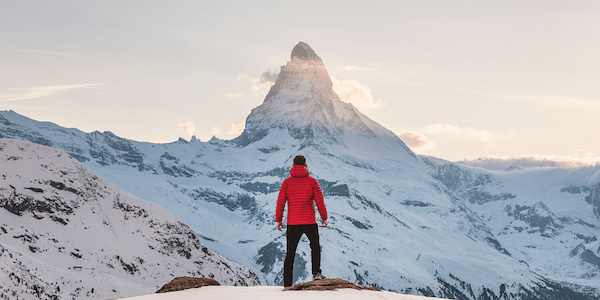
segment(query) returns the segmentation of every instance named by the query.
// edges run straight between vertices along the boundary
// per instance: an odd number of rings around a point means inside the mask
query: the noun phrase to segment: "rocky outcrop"
[[[157,291],[156,293],[164,293],[168,292],[179,291],[194,288],[198,288],[204,286],[212,286],[210,285],[218,286],[221,284],[214,279],[205,277],[201,278],[191,277],[183,276],[185,277],[179,277],[174,279],[170,282]]]
[[[373,287],[367,286],[360,286],[353,283],[349,281],[338,278],[327,278],[325,279],[312,281],[293,285],[284,289],[284,291],[296,290],[333,290],[346,288],[350,288],[360,290],[366,290],[381,291],[378,289]]]

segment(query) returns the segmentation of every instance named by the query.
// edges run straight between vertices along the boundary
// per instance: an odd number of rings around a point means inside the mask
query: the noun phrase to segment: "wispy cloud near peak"
[[[369,86],[361,84],[361,83],[355,80],[341,80],[331,77],[333,85],[333,89],[342,101],[351,103],[358,108],[366,110],[380,108],[386,105],[386,102],[380,99],[374,99]]]
[[[425,135],[413,132],[404,131],[397,135],[410,149],[418,153],[423,153],[434,149],[437,145],[436,141],[429,140]]]
[[[29,88],[18,88],[4,89],[0,90],[0,102],[16,101],[32,99],[53,96],[69,92],[75,90],[80,89],[97,87],[103,85],[103,83],[84,83],[86,84],[68,85],[61,85],[45,86]]]
[[[196,130],[195,124],[193,121],[189,121],[189,122],[179,124],[178,130],[186,133],[191,136],[192,134],[193,136]]]
[[[245,125],[244,123],[240,123],[238,124],[231,124],[230,128],[227,133],[230,136],[238,136],[244,131]]]
[[[529,168],[576,168],[592,166],[600,163],[600,155],[590,152],[582,155],[578,153],[574,153],[573,155],[543,155],[535,154],[525,155],[516,158],[495,156],[493,155],[472,159],[466,158],[458,163],[491,170],[508,170],[512,167]]]

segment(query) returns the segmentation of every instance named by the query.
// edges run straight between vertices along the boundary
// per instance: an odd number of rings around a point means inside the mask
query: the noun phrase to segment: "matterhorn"
[[[376,138],[380,141],[386,141],[389,146],[393,145],[403,152],[412,153],[395,134],[373,121],[356,109],[352,104],[342,102],[332,89],[332,82],[323,62],[306,43],[301,42],[293,48],[290,62],[283,66],[275,83],[271,88],[263,104],[252,110],[246,121],[246,131],[236,140],[241,146],[261,139],[271,130],[287,130],[290,136],[307,145],[311,142],[317,142],[331,144],[336,143],[355,150],[362,150],[361,143],[371,141]]]

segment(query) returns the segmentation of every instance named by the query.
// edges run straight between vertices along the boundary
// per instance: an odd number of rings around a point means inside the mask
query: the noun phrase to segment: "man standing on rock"
[[[307,168],[305,156],[299,155],[294,158],[294,164],[290,171],[290,177],[283,181],[279,193],[277,202],[276,215],[277,229],[282,232],[283,224],[283,214],[286,203],[288,203],[287,226],[286,236],[287,244],[287,251],[284,263],[284,287],[291,286],[293,281],[293,267],[296,250],[302,234],[306,234],[310,242],[313,280],[318,280],[326,278],[321,273],[320,264],[321,256],[318,229],[315,214],[315,202],[322,220],[323,227],[327,227],[328,223],[328,216],[322,192],[317,180],[310,176]]]

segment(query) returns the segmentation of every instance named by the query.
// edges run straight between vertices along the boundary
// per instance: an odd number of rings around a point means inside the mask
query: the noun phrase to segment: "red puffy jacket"
[[[322,192],[317,180],[310,176],[307,168],[302,165],[294,165],[289,171],[291,176],[282,182],[278,197],[276,212],[276,222],[282,222],[285,205],[287,200],[288,206],[287,225],[303,225],[316,224],[315,211],[314,203],[316,203],[319,212],[323,220],[327,219],[328,217]]]

